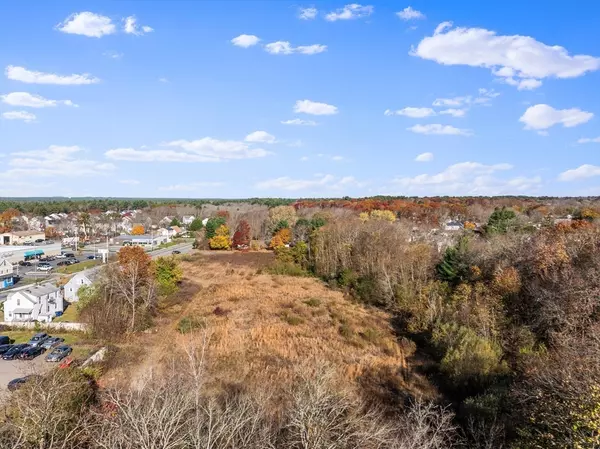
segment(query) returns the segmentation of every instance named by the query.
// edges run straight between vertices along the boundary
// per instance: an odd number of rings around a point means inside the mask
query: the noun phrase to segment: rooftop
[[[42,296],[59,290],[60,288],[51,283],[43,283],[45,284],[36,285],[29,287],[20,291],[30,294],[36,297]]]

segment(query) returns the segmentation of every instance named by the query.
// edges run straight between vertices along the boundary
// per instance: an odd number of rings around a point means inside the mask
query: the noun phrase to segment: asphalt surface
[[[0,357],[0,391],[7,391],[7,384],[13,379],[32,374],[43,374],[56,365],[56,364],[45,361],[45,357],[48,353],[48,349],[44,353],[32,360],[2,360]]]

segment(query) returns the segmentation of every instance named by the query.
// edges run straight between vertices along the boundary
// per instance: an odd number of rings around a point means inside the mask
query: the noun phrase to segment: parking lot
[[[51,363],[45,361],[45,357],[48,353],[48,349],[45,353],[32,360],[4,360],[0,359],[0,391],[7,391],[7,386],[10,381],[16,378],[23,377],[30,374],[44,374],[57,364]]]
[[[44,261],[41,263],[48,263],[53,269],[49,271],[44,271],[36,270],[37,266],[41,261],[35,260],[30,260],[31,266],[23,266],[16,264],[14,266],[14,273],[22,277],[29,277],[44,278],[50,275],[58,269],[64,266],[69,266],[64,264],[62,265],[57,265],[60,263],[69,260],[71,261],[76,260],[80,263],[88,260],[86,255],[82,255],[75,258],[76,259],[70,258],[69,259],[63,258],[56,258],[50,261]]]

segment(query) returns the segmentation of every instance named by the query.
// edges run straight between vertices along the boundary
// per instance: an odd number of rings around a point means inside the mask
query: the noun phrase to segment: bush
[[[302,324],[304,323],[304,319],[297,315],[286,312],[284,312],[281,316],[282,320],[289,324],[293,326]]]
[[[199,329],[202,329],[206,327],[204,321],[198,318],[186,316],[179,320],[177,327],[178,331],[183,334],[189,333]]]
[[[310,307],[317,307],[321,305],[321,300],[320,300],[317,298],[311,298],[303,302]]]
[[[310,273],[294,263],[287,262],[275,261],[268,267],[266,271],[271,274],[278,275],[284,275],[298,277],[303,277],[310,276]]]

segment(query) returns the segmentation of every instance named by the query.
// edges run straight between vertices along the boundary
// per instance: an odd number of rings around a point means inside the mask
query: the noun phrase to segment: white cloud
[[[236,46],[242,47],[243,48],[247,48],[256,45],[260,40],[257,36],[253,35],[242,34],[232,39],[231,38],[231,43]]]
[[[62,32],[70,34],[83,35],[89,37],[94,37],[99,38],[105,35],[116,33],[116,27],[110,18],[90,12],[82,12],[71,15],[62,23],[57,25],[56,29]]]
[[[561,124],[565,127],[573,127],[587,122],[595,115],[590,112],[583,111],[577,108],[558,110],[546,104],[537,104],[528,108],[520,118],[519,121],[525,124],[525,129],[540,130],[545,130],[557,124]]]
[[[316,126],[317,124],[316,122],[311,120],[295,119],[291,119],[289,120],[281,121],[281,124],[287,125],[308,126]]]
[[[474,104],[486,104],[490,102],[494,98],[498,97],[500,94],[491,89],[480,88],[478,91],[478,95],[474,97],[470,95],[464,96],[458,96],[450,98],[438,98],[433,102],[433,106],[440,107],[448,106],[451,107],[463,107],[468,106]]]
[[[261,143],[276,143],[276,137],[270,134],[265,131],[255,131],[246,136],[245,139],[246,142]]]
[[[106,51],[102,54],[105,56],[112,59],[121,59],[124,55],[124,54],[119,52],[113,51]]]
[[[301,8],[299,12],[299,16],[298,17],[303,20],[310,20],[315,19],[318,13],[317,9],[313,7],[309,7],[311,8]]]
[[[66,85],[84,85],[97,83],[101,80],[88,74],[56,75],[58,74],[31,71],[23,67],[8,65],[5,70],[5,74],[7,78],[13,80],[31,84],[43,84]]]
[[[210,182],[195,182],[187,184],[179,184],[160,187],[158,190],[163,191],[198,191],[205,188],[218,187],[225,185],[221,182]]]
[[[420,134],[437,135],[455,135],[468,136],[472,135],[472,131],[465,129],[461,129],[454,127],[450,125],[434,124],[430,124],[422,125],[418,124],[411,127],[407,128],[407,130]]]
[[[128,34],[132,34],[138,36],[140,36],[146,33],[153,32],[153,28],[146,26],[141,26],[141,27],[137,24],[137,20],[135,16],[130,16],[122,20],[124,23],[123,27],[123,31]]]
[[[321,53],[327,51],[327,46],[319,44],[304,46],[293,47],[288,41],[279,41],[267,44],[266,44],[264,48],[268,53],[278,55],[276,54],[287,55],[297,53],[309,55]]]
[[[224,161],[264,157],[270,154],[272,154],[263,149],[257,148],[251,148],[247,143],[236,141],[222,141],[208,137],[192,141],[179,140],[166,143],[164,146],[169,147],[176,147],[177,150],[168,149],[160,150],[138,150],[131,148],[120,148],[108,150],[105,154],[107,158],[115,160],[135,161],[142,162],[224,162]]]
[[[450,115],[454,117],[464,117],[466,113],[466,109],[462,109],[448,108],[450,109],[441,110],[439,113],[442,115]]]
[[[332,162],[333,161],[340,162],[340,161],[344,161],[346,159],[343,156],[339,155],[335,155],[331,157]]]
[[[136,185],[140,184],[140,181],[133,179],[123,179],[125,180],[120,180],[119,183],[129,185]]]
[[[408,6],[401,11],[396,13],[397,16],[403,20],[408,21],[408,20],[419,19],[426,19],[425,15],[421,12],[412,8],[411,6]]]
[[[162,77],[157,80],[160,82],[165,83],[169,83],[169,80],[167,78],[163,77]]]
[[[510,164],[503,163],[490,165],[474,162],[464,162],[455,164],[436,174],[423,174],[412,177],[403,177],[394,179],[394,184],[403,188],[400,193],[407,192],[423,195],[441,194],[464,195],[488,195],[511,194],[522,194],[534,191],[543,183],[541,177],[537,176],[529,178],[522,176],[506,179],[498,178],[493,175],[504,172],[513,168]]]
[[[434,110],[430,108],[408,107],[402,108],[404,109],[393,111],[388,109],[383,114],[387,116],[396,115],[400,115],[409,117],[414,118],[422,118],[436,115]]]
[[[570,55],[565,48],[558,46],[549,46],[528,36],[514,35],[497,35],[496,32],[480,28],[469,28],[459,27],[452,29],[452,22],[444,22],[437,27],[433,35],[425,38],[409,54],[445,65],[465,65],[490,69],[493,74],[509,84],[516,85],[520,90],[539,88],[542,79],[551,77],[556,78],[570,78],[582,76],[589,71],[594,71],[600,69],[600,58],[586,55]]]
[[[309,160],[310,159],[306,156],[304,156],[300,158],[301,159],[299,160],[304,162]]]
[[[428,162],[434,159],[434,157],[433,153],[429,152],[425,152],[418,155],[415,159],[415,161],[420,162]]]
[[[575,169],[566,170],[559,175],[558,179],[561,181],[575,181],[592,177],[600,176],[600,166],[596,166],[588,164],[584,164]]]
[[[4,119],[11,120],[21,120],[27,123],[32,122],[36,120],[36,116],[32,113],[25,111],[9,111],[3,113],[2,116]]]
[[[69,100],[53,100],[47,99],[38,95],[34,95],[26,92],[14,92],[0,96],[3,103],[13,106],[29,107],[34,108],[54,107],[60,104],[63,104],[67,106],[77,107],[78,106]]]
[[[322,190],[336,191],[355,186],[360,187],[366,185],[358,181],[352,176],[339,177],[329,174],[323,175],[315,175],[315,179],[295,179],[288,177],[281,177],[260,182],[254,185],[257,189],[266,190],[276,190],[295,191],[312,189],[321,191]]]
[[[338,107],[324,103],[309,101],[311,100],[298,100],[295,104],[294,108],[294,112],[299,113],[304,113],[314,115],[333,115],[338,113]]]
[[[11,159],[8,164],[11,168],[8,170],[0,173],[0,178],[21,178],[26,177],[30,179],[38,177],[49,177],[56,176],[71,177],[92,176],[105,174],[115,169],[114,164],[85,159],[81,154],[84,150],[77,146],[62,146],[52,145],[46,149],[11,153]]]
[[[343,7],[336,10],[327,14],[324,18],[328,21],[347,20],[360,18],[369,16],[373,13],[374,7],[370,5],[364,6],[357,4],[348,4]]]
[[[595,137],[597,138],[582,138],[577,141],[577,143],[581,144],[590,143],[600,143],[600,137]]]

